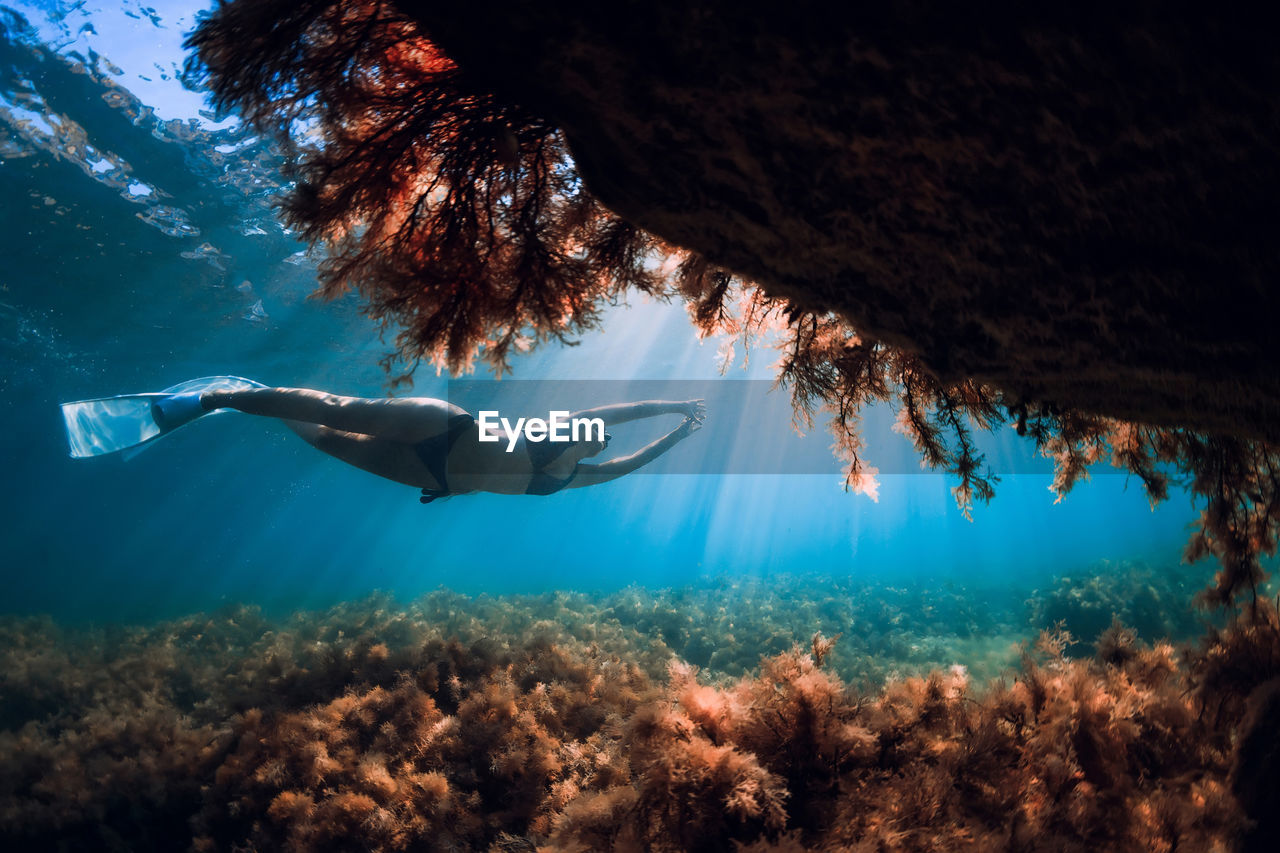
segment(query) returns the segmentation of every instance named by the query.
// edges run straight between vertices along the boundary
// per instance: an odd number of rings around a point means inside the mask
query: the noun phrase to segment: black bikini
[[[446,431],[417,443],[414,448],[419,458],[438,485],[437,489],[423,488],[420,501],[425,504],[451,494],[447,479],[447,459],[454,445],[463,432],[475,425],[475,419],[469,414],[455,414],[448,419]],[[562,455],[567,445],[562,442],[531,442],[526,440],[526,448],[534,471],[525,494],[536,495],[548,495],[563,489],[574,479],[576,468],[566,478],[557,478],[547,473],[544,469]]]
[[[547,473],[544,469],[562,455],[568,445],[563,442],[533,442],[526,440],[526,447],[534,473],[524,494],[537,495],[547,495],[552,494],[564,488],[573,480],[577,470],[576,465],[567,477],[560,479]]]

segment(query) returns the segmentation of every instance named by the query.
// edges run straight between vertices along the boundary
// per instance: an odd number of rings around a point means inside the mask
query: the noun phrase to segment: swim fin
[[[65,403],[61,406],[71,457],[87,458],[143,446],[202,416],[216,412],[205,412],[199,404],[199,396],[202,392],[240,390],[265,386],[254,381],[232,376],[216,376],[190,380],[156,393],[126,395]]]

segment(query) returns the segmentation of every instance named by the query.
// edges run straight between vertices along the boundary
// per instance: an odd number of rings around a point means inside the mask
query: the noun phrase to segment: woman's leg
[[[412,446],[403,442],[378,438],[370,435],[350,432],[312,423],[285,419],[286,425],[309,444],[324,453],[363,470],[394,481],[417,487],[436,487],[434,480],[424,479],[421,465]]]
[[[447,431],[449,417],[464,411],[443,401],[429,398],[387,398],[379,399],[341,396],[308,389],[286,388],[256,388],[230,392],[208,392],[202,395],[201,402],[205,409],[229,408],[250,414],[330,427],[340,431],[413,444]]]

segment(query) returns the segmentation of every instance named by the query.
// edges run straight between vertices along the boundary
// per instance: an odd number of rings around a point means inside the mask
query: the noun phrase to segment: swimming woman
[[[304,440],[321,451],[370,473],[421,489],[424,504],[445,496],[474,492],[541,495],[603,483],[632,472],[662,455],[701,427],[706,412],[703,400],[635,402],[601,406],[572,413],[568,419],[599,419],[607,426],[668,414],[683,415],[683,421],[664,436],[629,455],[594,464],[582,461],[604,452],[611,438],[606,432],[575,441],[531,441],[522,434],[512,446],[490,426],[486,432],[470,413],[446,401],[429,398],[366,398],[342,396],[309,389],[268,387],[233,377],[212,377],[183,384],[161,393],[62,404],[73,456],[98,455],[149,441],[205,415],[224,409],[280,419]],[[123,442],[118,435],[122,420],[134,420]]]

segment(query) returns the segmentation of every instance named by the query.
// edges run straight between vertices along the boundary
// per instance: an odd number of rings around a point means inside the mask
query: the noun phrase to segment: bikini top
[[[474,418],[468,414],[455,414],[448,419],[446,431],[419,442],[415,447],[417,455],[439,486],[437,489],[423,488],[420,503],[427,504],[451,494],[447,479],[447,460],[452,448],[463,432],[475,425]],[[558,478],[547,473],[544,469],[562,455],[567,445],[560,442],[526,442],[526,449],[533,469],[533,473],[525,494],[536,495],[549,495],[563,489],[575,478],[576,468],[566,477]]]
[[[573,480],[577,472],[577,466],[564,478],[558,478],[546,473],[545,468],[561,456],[568,445],[562,442],[532,442],[526,440],[526,447],[533,469],[533,473],[525,494],[536,495],[549,495],[561,490]]]

